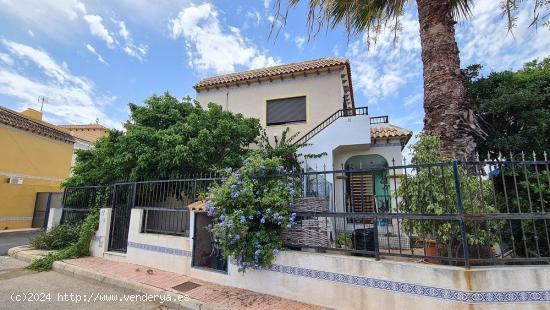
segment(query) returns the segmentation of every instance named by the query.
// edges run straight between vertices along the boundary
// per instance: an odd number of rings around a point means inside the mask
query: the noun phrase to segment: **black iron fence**
[[[301,193],[303,197],[324,197],[326,208],[313,212],[296,210],[299,220],[291,238],[286,241],[289,248],[313,248],[322,251],[332,251],[383,258],[395,257],[399,259],[421,260],[434,263],[468,266],[473,265],[543,263],[550,262],[549,210],[550,206],[550,178],[549,161],[472,161],[379,167],[368,169],[345,169],[337,171],[308,172],[300,175],[303,186]]]
[[[95,207],[99,208],[104,207],[111,207],[111,200],[112,186],[85,186],[83,187],[67,187],[64,191],[62,201],[62,210],[61,223],[79,224],[83,221],[90,210]]]
[[[334,171],[304,172],[294,176],[293,180],[299,179],[301,186],[297,193],[302,198],[316,197],[318,201],[323,201],[323,206],[315,209],[296,209],[298,225],[285,234],[286,246],[292,249],[306,248],[374,257],[380,259],[388,258],[464,266],[477,265],[550,263],[550,162],[546,160],[531,160],[459,161],[413,165],[398,165],[351,168]],[[80,222],[92,206],[110,206],[121,204],[130,208],[116,208],[129,213],[132,207],[144,209],[142,232],[189,236],[189,205],[198,201],[219,178],[211,176],[195,177],[173,180],[129,182],[106,186],[66,188],[63,200],[64,209],[62,222]],[[118,235],[127,235],[127,226]],[[125,189],[123,194],[118,188]]]
[[[143,209],[144,213],[142,227],[142,232],[189,236],[190,222],[189,218],[190,212],[188,206],[195,202],[199,201],[201,195],[205,195],[211,185],[219,180],[218,177],[206,176],[174,180],[156,181],[136,182],[136,189],[134,207]]]

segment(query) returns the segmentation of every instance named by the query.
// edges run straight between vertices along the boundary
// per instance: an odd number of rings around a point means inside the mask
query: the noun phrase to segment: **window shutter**
[[[299,96],[301,97],[296,97],[280,99],[268,100],[267,103],[267,125],[273,125],[306,121],[306,96]]]

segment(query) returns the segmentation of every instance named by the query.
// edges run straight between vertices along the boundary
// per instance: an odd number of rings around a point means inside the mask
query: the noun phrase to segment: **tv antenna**
[[[43,111],[43,107],[45,103],[47,104],[48,102],[48,98],[44,96],[40,96],[38,97],[38,101],[41,105],[40,110],[41,114]]]

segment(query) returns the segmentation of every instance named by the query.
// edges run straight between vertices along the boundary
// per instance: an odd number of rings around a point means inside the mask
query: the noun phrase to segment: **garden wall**
[[[127,254],[113,254],[106,251],[107,247],[110,216],[110,209],[101,209],[100,226],[91,246],[92,254],[96,256],[150,266],[187,275],[207,281],[228,285],[338,309],[400,309],[439,309],[443,307],[450,309],[516,309],[550,309],[550,266],[515,267],[511,266],[474,268],[467,270],[463,268],[387,260],[377,261],[371,258],[292,251],[281,252],[270,270],[250,271],[243,275],[237,271],[237,266],[230,263],[227,274],[191,267],[192,238],[139,233],[143,211],[139,209],[132,210]],[[194,211],[191,215],[191,236],[193,236]]]

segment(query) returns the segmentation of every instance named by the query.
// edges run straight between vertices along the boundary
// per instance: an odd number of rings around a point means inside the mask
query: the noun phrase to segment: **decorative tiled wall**
[[[379,279],[317,270],[285,265],[273,264],[268,271],[281,273],[299,277],[322,280],[342,284],[352,285],[367,288],[377,289],[390,291],[396,293],[413,295],[471,304],[519,303],[550,303],[550,290],[532,291],[464,291],[452,289],[427,286],[418,284]],[[132,242],[128,242],[128,247],[135,248],[172,255],[191,257],[192,251]]]

